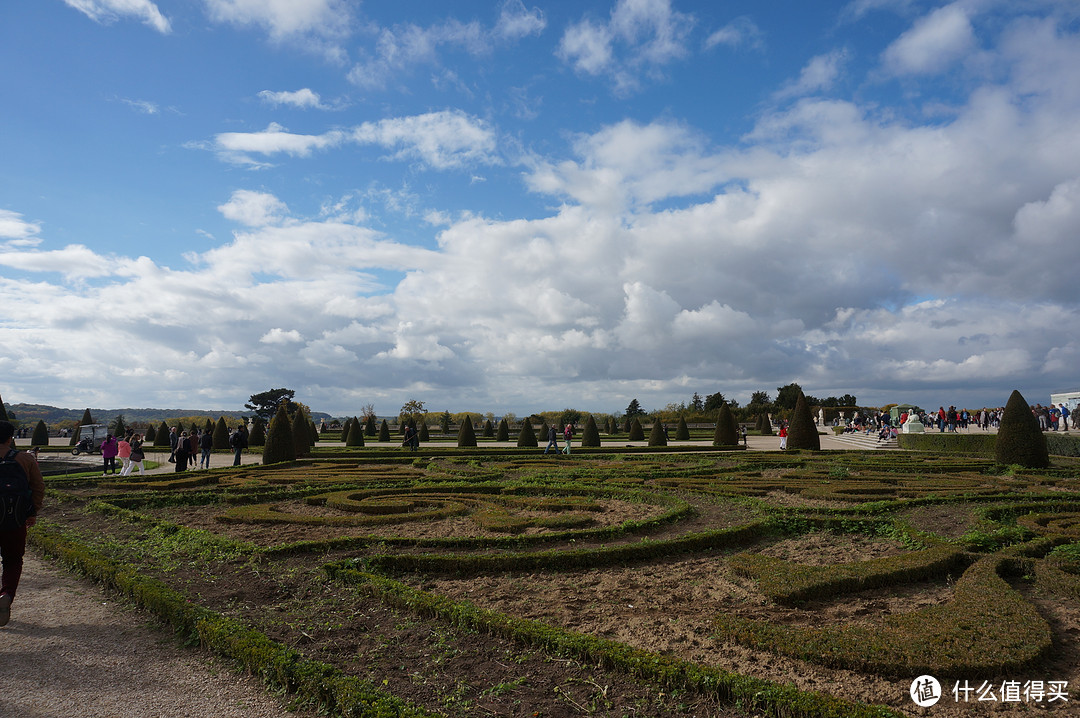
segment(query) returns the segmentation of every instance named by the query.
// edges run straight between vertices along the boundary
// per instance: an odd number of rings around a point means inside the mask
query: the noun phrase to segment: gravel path
[[[177,637],[148,614],[117,601],[87,579],[76,578],[28,552],[22,579],[8,626],[0,629],[0,674],[4,685],[0,693],[0,716],[27,718],[278,718],[313,718],[313,712],[287,712],[282,701],[267,693],[259,679],[238,673],[204,651],[183,645]]]

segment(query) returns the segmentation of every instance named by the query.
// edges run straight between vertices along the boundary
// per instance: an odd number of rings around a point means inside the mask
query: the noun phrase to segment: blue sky
[[[285,385],[316,410],[346,415],[369,403],[388,415],[414,397],[437,409],[524,413],[566,407],[619,412],[635,397],[649,410],[717,391],[738,399],[794,381],[816,396],[854,394],[864,403],[1001,405],[1014,387],[1034,402],[1080,386],[1076,267],[1080,254],[1080,2],[1030,0],[790,2],[698,2],[680,1],[377,3],[342,0],[45,0],[0,8],[0,269],[2,398],[72,407],[173,406],[236,409],[254,392]]]

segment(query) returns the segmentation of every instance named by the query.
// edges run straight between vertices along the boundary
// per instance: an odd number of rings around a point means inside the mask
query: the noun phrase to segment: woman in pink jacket
[[[121,476],[126,476],[129,472],[130,459],[132,448],[129,442],[125,439],[119,439],[117,442],[117,456],[121,459],[122,465],[120,472]]]
[[[101,445],[101,452],[104,460],[103,471],[103,475],[110,473],[116,473],[116,463],[115,459],[119,450],[118,441],[113,435],[109,434]]]

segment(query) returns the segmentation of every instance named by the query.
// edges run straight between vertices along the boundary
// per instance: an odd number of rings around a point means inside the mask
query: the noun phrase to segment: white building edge
[[[1052,405],[1057,406],[1064,403],[1069,409],[1070,413],[1075,412],[1080,404],[1080,390],[1051,394],[1050,399]]]

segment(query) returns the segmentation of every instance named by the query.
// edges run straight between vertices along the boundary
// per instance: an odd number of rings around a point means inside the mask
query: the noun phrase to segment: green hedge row
[[[238,662],[274,688],[294,693],[303,700],[315,702],[323,711],[351,718],[423,718],[436,715],[393,696],[368,681],[346,675],[337,668],[322,662],[307,660],[299,653],[276,642],[237,621],[190,602],[183,596],[162,583],[142,575],[132,566],[111,560],[91,550],[45,522],[40,522],[29,534],[32,543],[69,566],[133,600],[137,604],[157,615],[181,634],[198,639],[202,645],[223,656]]]
[[[1052,648],[1052,631],[1036,610],[998,574],[1001,570],[1016,569],[1020,561],[992,555],[975,562],[956,583],[952,601],[902,614],[892,614],[879,624],[827,627],[796,626],[730,615],[715,618],[716,637],[825,665],[891,675],[907,676],[928,673],[937,676],[968,677],[1019,671],[1042,659]]]
[[[387,572],[418,572],[447,575],[468,575],[514,571],[573,570],[634,563],[713,549],[722,549],[749,544],[774,531],[771,525],[761,520],[738,527],[688,534],[669,540],[651,541],[646,538],[637,543],[608,546],[595,549],[554,550],[535,552],[448,555],[434,554],[382,554],[345,561],[341,565],[352,567],[363,565],[369,569]]]
[[[943,433],[930,431],[922,434],[901,434],[897,437],[900,449],[945,453],[961,453],[994,458],[997,434],[971,434]],[[1080,455],[1080,436],[1055,432],[1043,432],[1046,439],[1048,452],[1053,455],[1076,457]]]
[[[816,598],[827,597],[900,583],[922,580],[945,575],[962,568],[968,563],[962,551],[948,546],[936,546],[928,549],[877,559],[825,566],[815,566],[795,563],[760,554],[744,553],[733,556],[728,562],[738,574],[754,579],[763,593],[778,603],[789,605]]]
[[[415,589],[388,578],[356,570],[344,564],[326,566],[330,578],[343,582],[396,608],[411,611],[421,616],[439,618],[459,627],[481,631],[576,660],[619,670],[670,689],[688,690],[717,697],[753,714],[787,718],[893,718],[900,715],[885,707],[856,703],[818,693],[798,690],[794,687],[728,672],[631,647],[624,644],[480,608],[467,601],[461,601]]]

